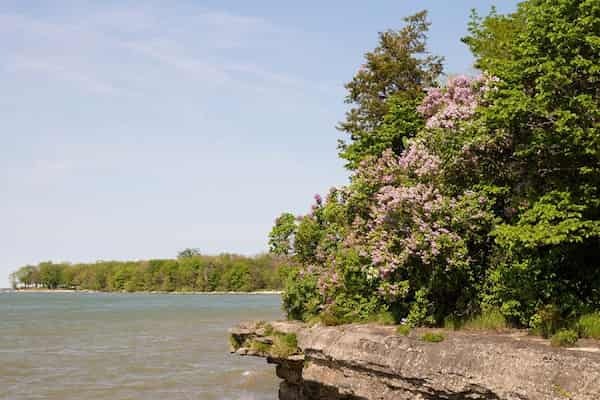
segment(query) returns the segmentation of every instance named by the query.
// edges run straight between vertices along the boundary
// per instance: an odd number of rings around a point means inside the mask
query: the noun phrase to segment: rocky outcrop
[[[359,400],[447,399],[452,400],[473,399],[540,400],[553,399],[600,400],[600,349],[596,341],[582,342],[576,349],[552,348],[544,341],[519,332],[503,334],[489,333],[444,332],[445,339],[437,344],[422,340],[423,330],[414,330],[406,336],[398,335],[394,327],[367,325],[348,325],[335,327],[311,326],[295,322],[243,323],[231,329],[232,353],[265,357],[268,362],[276,365],[276,373],[282,380],[279,391],[279,400],[336,399]],[[285,336],[295,346],[291,348],[273,344]]]

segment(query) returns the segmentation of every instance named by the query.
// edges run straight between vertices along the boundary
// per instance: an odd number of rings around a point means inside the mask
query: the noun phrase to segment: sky
[[[445,72],[473,74],[472,56],[459,39],[465,35],[470,9],[476,8],[484,14],[495,4],[500,12],[512,12],[517,1],[503,0],[406,1],[402,0],[355,1],[351,0],[285,2],[274,0],[164,1],[0,0],[0,287],[9,287],[8,274],[21,266],[47,260],[82,262],[173,257],[183,248],[197,248],[206,254],[232,252],[253,255],[267,250],[267,236],[276,216],[285,211],[302,214],[308,211],[315,193],[326,193],[330,187],[345,184],[349,176],[337,154],[337,141],[344,136],[334,128],[346,111],[344,83],[349,81],[363,61],[363,54],[377,45],[377,32],[401,28],[403,17],[428,8],[432,24],[429,45],[432,53],[446,57]]]

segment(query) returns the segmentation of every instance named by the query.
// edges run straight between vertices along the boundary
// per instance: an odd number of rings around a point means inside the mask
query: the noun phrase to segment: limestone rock
[[[276,364],[276,373],[282,380],[278,397],[283,400],[342,400],[385,400],[432,399],[541,400],[567,399],[576,400],[600,400],[600,347],[597,341],[585,341],[581,347],[562,349],[550,347],[547,342],[518,332],[504,334],[490,333],[444,332],[446,339],[438,344],[421,341],[419,336],[426,330],[415,330],[408,337],[396,335],[394,327],[371,325],[350,325],[334,327],[310,326],[296,322],[270,322],[274,330],[285,333],[295,333],[302,353],[280,359],[272,354],[253,354],[267,357],[268,362]],[[229,331],[240,344],[248,340],[264,340],[264,324],[246,322]],[[252,351],[242,347],[235,352],[240,355],[253,355]]]

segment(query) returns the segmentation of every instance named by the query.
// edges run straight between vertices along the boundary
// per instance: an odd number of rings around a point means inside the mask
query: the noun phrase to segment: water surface
[[[266,365],[264,360],[229,355],[227,329],[242,319],[281,319],[280,297],[275,295],[203,295],[46,293],[0,293],[0,399],[79,399],[149,399],[264,400],[277,398],[277,382],[273,367]]]

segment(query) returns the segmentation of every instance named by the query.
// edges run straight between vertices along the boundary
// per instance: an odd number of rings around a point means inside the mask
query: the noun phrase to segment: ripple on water
[[[25,295],[16,293],[3,295],[0,307],[0,399],[93,400],[144,399],[263,400],[276,398],[278,381],[275,377],[273,368],[261,360],[236,357],[228,354],[227,328],[243,319],[280,319],[280,302],[278,296],[192,296],[73,294],[45,294]]]

